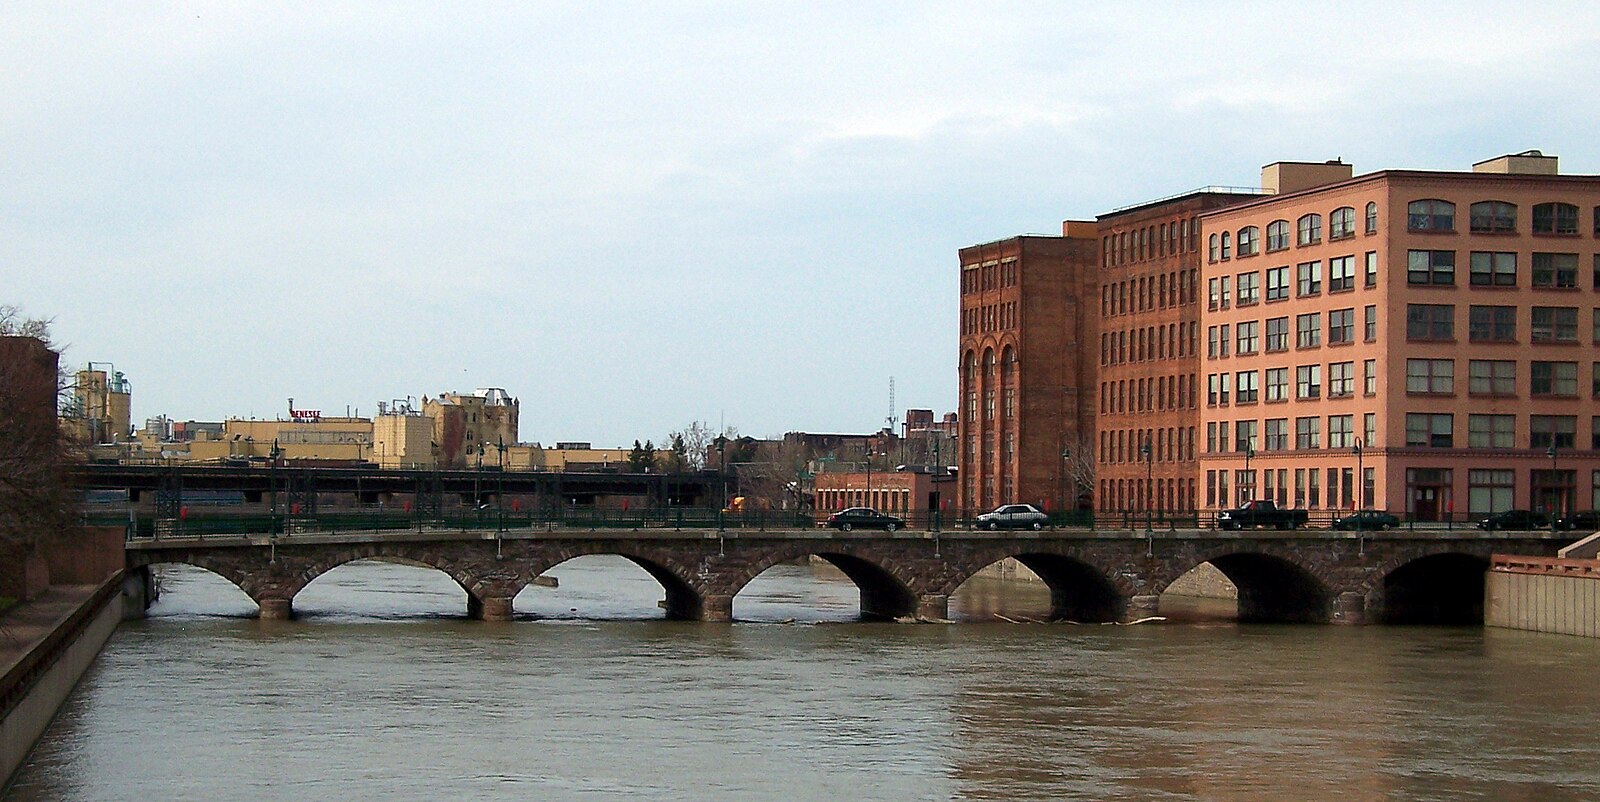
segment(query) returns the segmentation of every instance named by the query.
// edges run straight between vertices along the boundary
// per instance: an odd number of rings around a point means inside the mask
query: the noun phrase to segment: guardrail
[[[1490,570],[1495,572],[1600,579],[1600,560],[1536,557],[1516,555],[1497,555],[1491,557]]]

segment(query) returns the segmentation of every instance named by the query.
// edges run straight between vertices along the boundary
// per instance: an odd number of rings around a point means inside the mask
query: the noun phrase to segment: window
[[[1354,362],[1337,362],[1328,364],[1328,390],[1327,397],[1332,398],[1350,396],[1354,394]]]
[[[1515,415],[1470,414],[1469,419],[1469,439],[1468,446],[1472,448],[1514,448],[1514,433]]]
[[[1549,448],[1552,444],[1557,448],[1572,449],[1575,443],[1576,416],[1530,415],[1530,448],[1540,449]]]
[[[1213,232],[1208,239],[1208,260],[1213,263],[1218,261],[1220,251],[1219,244],[1219,236]]]
[[[1329,292],[1354,289],[1355,281],[1354,256],[1343,256],[1329,259]]]
[[[1301,246],[1316,244],[1321,241],[1321,216],[1317,214],[1309,214],[1299,218],[1297,222],[1297,244]]]
[[[1267,274],[1266,301],[1284,300],[1289,297],[1289,266],[1282,266],[1268,269]],[[1600,272],[1599,267],[1596,272]]]
[[[1321,383],[1321,365],[1303,365],[1297,367],[1297,399],[1314,399],[1320,397]]]
[[[1600,308],[1593,309],[1593,320],[1592,343],[1600,346]]]
[[[1231,259],[1231,234],[1228,232],[1221,232],[1221,250],[1220,259],[1224,261]]]
[[[1353,207],[1341,207],[1330,213],[1328,223],[1328,236],[1330,241],[1352,237],[1355,233],[1355,211]]]
[[[1364,394],[1368,396],[1376,395],[1377,390],[1377,364],[1375,359],[1366,359],[1363,363]],[[1368,442],[1371,442],[1372,438],[1369,435]]]
[[[1429,199],[1409,202],[1408,207],[1408,230],[1415,231],[1450,232],[1454,230],[1454,204],[1444,200]]]
[[[1417,413],[1406,413],[1406,446],[1415,446],[1439,448],[1453,448],[1453,416],[1449,414]],[[1330,431],[1330,447],[1332,437]]]
[[[1516,362],[1512,360],[1469,360],[1469,393],[1490,396],[1516,396]]]
[[[1372,234],[1377,232],[1377,204],[1374,202],[1369,202],[1365,208],[1365,233]]]
[[[1578,211],[1576,206],[1563,203],[1546,203],[1533,206],[1532,231],[1536,234],[1577,234]]]
[[[1217,326],[1207,326],[1207,359],[1213,359],[1218,358],[1219,351],[1218,344],[1218,338],[1219,332]]]
[[[1296,316],[1297,348],[1312,348],[1320,345],[1320,323],[1321,317],[1320,313],[1309,313]]]
[[[1298,296],[1318,295],[1321,290],[1321,262],[1312,261],[1296,265]]]
[[[1218,326],[1218,355],[1221,359],[1229,357],[1230,337],[1230,324],[1222,324]]]
[[[1249,453],[1256,451],[1257,441],[1257,428],[1258,422],[1254,420],[1242,420],[1235,422],[1234,447],[1236,451]]]
[[[1377,442],[1376,429],[1376,414],[1369,412],[1363,414],[1363,419],[1364,443],[1371,447]],[[1369,492],[1369,498],[1372,496]]]
[[[1288,449],[1288,418],[1283,418],[1265,420],[1265,451],[1283,451]]]
[[[1575,397],[1577,393],[1577,362],[1557,362],[1535,361],[1530,364],[1530,394],[1535,397]]]
[[[1454,285],[1455,251],[1410,250],[1408,254],[1408,270],[1407,275],[1408,285]]]
[[[1364,340],[1371,343],[1377,339],[1377,309],[1376,305],[1368,305],[1364,307]]]
[[[1365,287],[1373,287],[1377,286],[1378,280],[1378,254],[1374,251],[1368,251],[1365,255]]]
[[[1230,290],[1232,278],[1229,276],[1223,276],[1219,278],[1220,288],[1220,309],[1228,309],[1230,306],[1231,290]],[[1228,235],[1224,234],[1225,239]]]
[[[1577,343],[1577,315],[1578,311],[1576,307],[1542,307],[1534,306],[1531,311],[1531,341],[1537,343]]]
[[[1354,343],[1354,308],[1343,309],[1330,311],[1328,317],[1328,335],[1327,340],[1329,344]]]
[[[1472,204],[1470,208],[1470,230],[1474,233],[1511,233],[1516,231],[1516,205],[1500,201],[1480,201]]]
[[[1208,309],[1213,311],[1219,309],[1220,295],[1220,282],[1218,278],[1212,278],[1208,280]]]
[[[1502,286],[1513,287],[1517,285],[1516,272],[1516,252],[1483,252],[1475,251],[1470,253],[1470,268],[1469,283],[1473,286]]]
[[[1266,401],[1270,402],[1287,400],[1288,369],[1284,367],[1265,369],[1265,385]]]
[[[1508,306],[1480,306],[1474,305],[1469,307],[1469,341],[1474,342],[1515,342],[1516,307]]]
[[[1328,417],[1328,448],[1350,448],[1354,443],[1354,423],[1352,415],[1333,415]]]
[[[1288,317],[1269,318],[1266,322],[1265,348],[1268,352],[1279,351],[1286,351],[1288,347]]]
[[[1577,254],[1567,253],[1533,253],[1532,258],[1532,286],[1539,288],[1576,288],[1577,264]]]
[[[1223,389],[1219,378],[1219,374],[1207,374],[1207,406],[1217,406],[1222,396]]]
[[[1253,225],[1237,230],[1237,252],[1240,257],[1252,256],[1258,253],[1259,243],[1259,229]]]
[[[1468,471],[1469,485],[1469,515],[1474,517],[1508,510],[1514,507],[1514,486],[1515,470],[1472,469]]]
[[[1453,305],[1407,304],[1407,341],[1453,341]]]
[[[1257,271],[1237,274],[1237,305],[1242,306],[1258,303],[1259,298],[1259,287],[1260,275]]]
[[[1257,353],[1259,343],[1259,321],[1243,321],[1236,324],[1236,353],[1240,355]]]
[[[1268,252],[1286,249],[1289,245],[1289,225],[1287,220],[1277,220],[1270,223],[1267,228],[1266,248]]]
[[[1406,359],[1407,375],[1407,394],[1453,394],[1453,359]]]
[[[1315,417],[1301,417],[1295,419],[1296,429],[1296,449],[1303,450],[1316,449],[1320,447],[1320,419]]]
[[[1235,375],[1236,402],[1241,404],[1258,402],[1258,373],[1254,371],[1241,371]]]

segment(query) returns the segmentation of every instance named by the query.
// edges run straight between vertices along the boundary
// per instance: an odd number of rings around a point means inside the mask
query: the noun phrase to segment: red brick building
[[[1096,325],[1092,308],[1085,309],[1080,299],[1094,298],[1099,243],[1094,222],[1067,221],[1060,237],[1027,235],[965,248],[959,252],[961,278],[959,374],[960,392],[957,506],[966,513],[989,509],[1003,503],[1024,502],[1059,510],[1068,494],[1068,461],[1061,455],[1093,431],[1094,397],[1079,390],[1095,386],[1095,359],[1086,346],[1095,340]]]

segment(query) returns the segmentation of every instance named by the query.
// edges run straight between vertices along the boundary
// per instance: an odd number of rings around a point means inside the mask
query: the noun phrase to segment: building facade
[[[518,442],[519,401],[500,388],[481,388],[471,394],[445,393],[434,399],[423,398],[423,414],[433,420],[438,464],[447,467],[476,466],[482,457],[486,463],[492,461],[501,444],[509,446]]]
[[[1205,244],[1200,465],[1203,507],[1216,508],[1248,498],[1266,498],[1315,510],[1386,509],[1422,520],[1462,519],[1505,509],[1524,508],[1558,513],[1600,507],[1600,186],[1600,176],[1559,176],[1554,158],[1531,152],[1482,162],[1469,172],[1387,170],[1351,178],[1344,165],[1292,182],[1280,194],[1201,215],[1201,235]]]
[[[1026,502],[1054,510],[1070,505],[1065,457],[1093,431],[1093,395],[1080,390],[1095,387],[1095,359],[1084,347],[1095,339],[1094,309],[1083,302],[1095,297],[1098,238],[1094,222],[1066,221],[1060,237],[1028,235],[965,248],[959,252],[961,278],[958,380],[960,389],[957,505],[964,514],[989,509],[1004,503]]]

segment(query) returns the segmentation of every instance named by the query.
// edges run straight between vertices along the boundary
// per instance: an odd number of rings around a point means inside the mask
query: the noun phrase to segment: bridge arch
[[[1304,623],[1328,623],[1333,619],[1334,595],[1326,581],[1291,554],[1279,554],[1276,549],[1246,551],[1225,547],[1201,555],[1178,576],[1208,561],[1227,577],[1238,589],[1238,621],[1243,622]]]
[[[535,577],[553,569],[563,563],[583,556],[612,555],[623,557],[641,568],[661,585],[665,594],[666,618],[677,620],[698,620],[705,617],[705,594],[700,586],[698,567],[686,564],[682,558],[666,549],[645,548],[633,549],[622,547],[614,543],[599,542],[567,545],[552,552],[542,554],[528,563],[529,571],[519,579],[518,592]],[[515,590],[508,599],[515,596]]]
[[[747,562],[737,571],[726,577],[716,596],[719,600],[725,596],[730,619],[733,599],[754,579],[772,567],[781,563],[815,556],[833,565],[855,584],[861,595],[861,616],[868,619],[889,620],[914,616],[918,611],[915,573],[903,566],[881,560],[868,550],[851,543],[842,542],[819,549],[803,545],[786,546],[773,549],[757,559]]]
[[[164,566],[194,569],[215,583],[232,587],[233,591],[229,595],[245,604],[255,604],[259,609],[259,600],[246,589],[242,583],[245,579],[235,571],[231,571],[213,561],[201,560],[169,559],[164,558],[141,563],[136,569],[146,571],[151,571]],[[152,593],[147,599],[147,605],[158,601],[153,592],[157,587],[154,577],[146,577],[150,584],[145,586],[146,591]],[[161,596],[165,597],[170,593],[171,588],[160,587]],[[239,612],[245,615],[249,615],[248,608]]]
[[[1069,550],[1033,549],[1001,549],[981,551],[961,562],[959,567],[937,591],[947,597],[983,570],[1010,557],[1035,573],[1049,588],[1051,596],[1052,619],[1085,622],[1107,622],[1121,620],[1127,613],[1129,600],[1136,592],[1117,571],[1107,571],[1087,557]]]
[[[1460,551],[1441,551],[1433,553],[1396,558],[1380,566],[1366,595],[1368,614],[1375,621],[1388,624],[1477,625],[1483,624],[1486,576],[1490,564],[1487,556]]]

